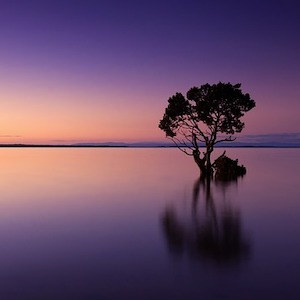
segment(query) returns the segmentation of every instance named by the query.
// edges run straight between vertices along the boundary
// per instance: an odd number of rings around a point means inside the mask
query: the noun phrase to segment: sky
[[[242,84],[242,92],[249,93],[256,102],[256,108],[246,114],[243,120],[246,124],[243,134],[247,136],[277,136],[284,139],[285,134],[299,136],[300,88],[300,7],[297,1],[255,1],[191,1],[93,0],[26,0],[0,0],[0,143],[46,143],[59,144],[81,142],[109,142],[165,141],[165,134],[158,127],[169,97],[178,92],[186,93],[191,87],[207,83],[228,82]]]

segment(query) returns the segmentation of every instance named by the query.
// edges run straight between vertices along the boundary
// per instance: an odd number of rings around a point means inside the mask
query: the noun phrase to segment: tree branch
[[[184,141],[180,141],[179,139],[175,138],[170,138],[174,144],[175,144],[178,149],[187,155],[192,156],[193,154],[189,152],[185,149],[187,148],[192,151],[193,151],[193,148],[187,145]],[[182,148],[182,143],[185,146],[183,147]]]
[[[219,140],[214,143],[215,144],[226,141],[230,142],[228,141],[235,141],[236,139],[237,138],[233,138],[231,135],[230,137]]]

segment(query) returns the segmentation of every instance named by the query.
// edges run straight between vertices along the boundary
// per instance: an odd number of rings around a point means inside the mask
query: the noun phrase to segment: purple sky
[[[22,142],[129,141],[164,140],[164,134],[157,127],[166,106],[168,97],[177,92],[186,92],[190,87],[221,81],[235,83],[240,82],[244,92],[248,92],[256,101],[257,107],[245,117],[246,127],[243,134],[300,133],[299,113],[300,109],[300,34],[300,7],[297,1],[193,1],[138,1],[46,0],[28,1],[0,0],[0,63],[1,110],[0,115],[0,143]]]

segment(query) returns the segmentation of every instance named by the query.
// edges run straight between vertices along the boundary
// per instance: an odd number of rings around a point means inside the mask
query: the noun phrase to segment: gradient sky
[[[0,122],[0,143],[57,143],[119,141],[157,141],[165,139],[165,134],[157,128],[170,96],[177,92],[185,93],[190,87],[222,81],[242,84],[242,91],[250,93],[258,106],[245,116],[246,127],[243,134],[300,133],[299,113],[300,109],[300,18],[300,7],[297,1],[200,1],[156,1],[50,0],[0,0],[0,95],[1,99]]]

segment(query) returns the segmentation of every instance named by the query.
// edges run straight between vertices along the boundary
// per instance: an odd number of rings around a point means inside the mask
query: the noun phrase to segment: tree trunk
[[[198,150],[194,150],[193,153],[193,157],[195,162],[199,168],[201,172],[202,175],[205,176],[207,171],[205,161],[206,163],[205,156],[201,159],[200,156],[200,151]]]
[[[208,152],[206,156],[206,171],[207,175],[210,175],[211,173],[211,165],[210,154],[212,154]]]
[[[206,162],[206,175],[208,176],[212,175],[212,169],[211,158],[211,154],[213,150],[211,146],[210,148],[209,144],[206,149],[206,156],[205,154]]]
[[[206,151],[203,156],[203,158],[200,158],[200,151],[197,149],[194,150],[193,153],[194,160],[198,166],[201,172],[201,176],[205,177],[209,177],[212,175],[212,171],[211,154],[213,152],[213,148],[209,145],[206,146]]]

